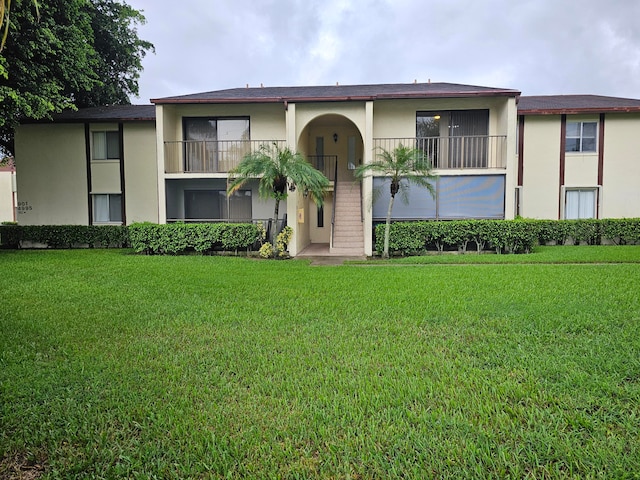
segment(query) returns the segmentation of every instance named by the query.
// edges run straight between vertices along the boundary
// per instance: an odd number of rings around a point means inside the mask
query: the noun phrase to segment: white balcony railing
[[[506,136],[465,136],[443,137],[405,138],[374,138],[375,156],[381,148],[390,152],[400,145],[421,149],[430,161],[434,169],[473,169],[506,168]]]

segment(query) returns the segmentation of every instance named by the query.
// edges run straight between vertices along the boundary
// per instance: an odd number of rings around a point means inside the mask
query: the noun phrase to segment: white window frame
[[[601,195],[601,190],[600,186],[584,186],[580,187],[563,187],[562,198],[563,198],[562,219],[595,219],[599,218],[599,204]],[[580,192],[583,191],[588,191],[594,193],[593,205],[593,217],[587,217],[567,218],[567,207],[568,206],[567,197],[568,192]],[[578,207],[578,211],[581,209]]]
[[[567,119],[566,125],[567,125],[565,136],[565,153],[572,154],[581,154],[583,153],[592,154],[597,152],[599,147],[598,142],[599,123],[597,119]],[[593,150],[584,150],[584,142],[585,138],[591,139],[593,137],[585,137],[584,132],[584,128],[585,124],[595,124],[595,133],[593,138],[594,142],[594,146]],[[570,139],[578,139],[579,143],[579,150],[567,150],[567,141]],[[579,124],[579,134],[576,136],[569,136],[569,124]]]
[[[93,224],[110,224],[121,225],[123,224],[122,217],[122,211],[118,209],[120,219],[112,219],[110,214],[111,210],[111,196],[120,196],[120,206],[122,206],[122,195],[121,191],[116,193],[91,193],[92,201],[92,208]],[[107,201],[106,209],[107,209],[108,220],[101,220],[96,217],[98,217],[96,209],[97,207],[96,203],[97,197],[106,197]]]

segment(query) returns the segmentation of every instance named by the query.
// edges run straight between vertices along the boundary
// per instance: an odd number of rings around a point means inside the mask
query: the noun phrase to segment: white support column
[[[162,105],[156,105],[156,141],[157,163],[158,200],[158,224],[166,224],[166,199],[165,176],[164,160],[165,156],[164,149],[164,126],[163,117],[164,111]]]
[[[372,175],[368,175],[363,179],[362,190],[363,213],[364,219],[363,223],[364,237],[364,252],[366,256],[371,256],[373,252],[372,243],[372,207],[371,203],[373,184]],[[364,156],[363,160],[365,164],[371,163],[374,159],[373,144],[373,112],[374,108],[373,101],[368,101],[365,105],[365,125],[364,146]]]
[[[517,108],[515,98],[509,98],[507,101],[507,110],[506,114],[507,122],[506,159],[505,192],[505,219],[513,219],[515,212],[515,190],[517,186],[518,168],[517,141],[516,131],[518,126]]]
[[[295,192],[289,192],[286,205],[286,209],[288,221],[288,225],[293,228],[293,235],[288,248],[289,252],[291,256],[296,256],[301,249],[301,245],[299,245],[300,236],[298,234],[297,213],[300,193],[297,189]],[[285,105],[285,122],[286,130],[285,137],[287,146],[294,152],[297,150],[296,113],[296,103],[291,103]]]

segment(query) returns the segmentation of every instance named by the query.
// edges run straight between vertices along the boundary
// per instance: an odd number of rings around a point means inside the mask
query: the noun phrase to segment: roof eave
[[[640,106],[636,107],[615,107],[595,108],[597,107],[589,108],[560,108],[534,109],[518,110],[518,115],[539,115],[584,114],[607,113],[636,113],[640,112]]]
[[[79,118],[47,119],[48,118],[40,119],[26,119],[20,122],[21,125],[34,124],[73,124],[96,123],[133,122],[155,122],[156,118],[154,117],[145,117],[123,118],[119,117],[117,118]]]
[[[215,98],[211,99],[201,98],[183,98],[151,99],[151,102],[157,105],[168,104],[240,104],[263,103],[281,103],[285,102],[292,103],[329,102],[364,101],[413,99],[446,98],[489,97],[516,97],[520,95],[520,91],[507,90],[502,91],[496,91],[482,92],[478,91],[470,92],[437,92],[425,94],[420,93],[387,94],[365,95],[331,96],[313,97],[314,96],[302,97],[264,97],[254,98],[250,97],[234,98]]]

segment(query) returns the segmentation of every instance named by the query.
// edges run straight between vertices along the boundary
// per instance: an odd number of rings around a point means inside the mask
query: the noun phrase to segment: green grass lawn
[[[523,255],[502,254],[498,256],[492,252],[485,252],[479,254],[474,250],[470,250],[464,254],[458,254],[454,252],[445,252],[441,254],[434,252],[421,256],[395,257],[385,262],[408,264],[497,264],[509,263],[514,264],[546,263],[565,264],[576,263],[580,264],[587,263],[640,263],[640,246],[631,245],[617,246],[583,246],[535,246],[531,254]],[[376,263],[383,260],[375,259]]]
[[[46,478],[490,478],[637,478],[640,467],[640,263],[607,263],[612,256],[637,262],[640,247],[581,247],[570,255],[558,248],[530,255],[547,255],[546,263],[519,265],[417,265],[310,267],[307,261],[262,261],[239,258],[187,256],[147,257],[114,250],[0,252],[0,478],[17,478],[20,470]],[[596,263],[580,265],[579,251]]]

